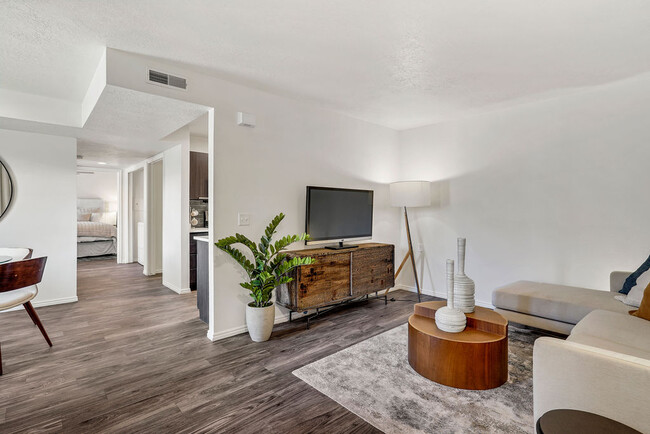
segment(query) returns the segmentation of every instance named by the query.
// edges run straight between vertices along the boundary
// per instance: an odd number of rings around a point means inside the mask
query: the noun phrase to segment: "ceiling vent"
[[[173,87],[180,89],[187,90],[187,80],[184,78],[172,75],[162,72],[150,69],[148,72],[148,82],[155,84],[164,86]]]

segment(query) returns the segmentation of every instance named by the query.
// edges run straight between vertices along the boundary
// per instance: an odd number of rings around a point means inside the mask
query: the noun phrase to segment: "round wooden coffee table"
[[[508,321],[501,315],[491,310],[477,306],[473,313],[467,314],[467,327],[462,333],[450,333],[439,330],[435,323],[435,311],[446,305],[446,301],[416,303],[413,315],[409,318],[408,351],[409,364],[421,375],[433,381],[447,386],[464,389],[482,390],[495,388],[505,383],[508,378]]]

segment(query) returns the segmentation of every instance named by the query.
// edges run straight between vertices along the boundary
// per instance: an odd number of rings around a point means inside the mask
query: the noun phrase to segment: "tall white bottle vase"
[[[470,313],[474,312],[475,304],[475,282],[465,274],[465,262],[466,240],[465,238],[457,238],[458,264],[458,270],[454,280],[454,292],[455,306],[460,309],[465,313]]]
[[[436,326],[442,331],[453,333],[458,333],[463,331],[466,326],[466,318],[463,312],[459,309],[454,307],[454,261],[449,259],[447,261],[447,305],[437,310],[435,316]]]

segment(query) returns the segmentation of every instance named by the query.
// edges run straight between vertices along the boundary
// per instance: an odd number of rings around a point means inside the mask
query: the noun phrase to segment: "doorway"
[[[128,204],[129,211],[128,215],[129,227],[129,233],[133,235],[129,237],[129,262],[137,262],[141,265],[144,265],[146,252],[145,245],[144,220],[145,216],[144,193],[144,169],[141,168],[128,173],[128,191],[129,195]]]

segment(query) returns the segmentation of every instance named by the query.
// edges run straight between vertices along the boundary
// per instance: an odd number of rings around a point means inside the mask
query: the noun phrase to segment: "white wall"
[[[189,216],[189,131],[185,131],[184,138],[179,138],[179,144],[163,153],[163,215],[162,266],[163,270],[162,279],[164,285],[178,293],[190,293],[189,282],[189,233],[190,229]]]
[[[92,170],[92,174],[83,173],[77,175],[77,196],[80,198],[100,198],[107,202],[113,202],[117,207],[118,193],[118,177],[116,171],[102,171]]]
[[[305,186],[318,185],[358,188],[373,188],[375,193],[374,241],[393,243],[397,241],[400,210],[389,206],[387,184],[399,177],[397,131],[354,119],[304,103],[231,83],[132,54],[108,50],[108,80],[110,84],[198,103],[215,109],[212,206],[210,237],[216,239],[239,232],[257,239],[270,219],[280,211],[288,215],[280,228],[280,234],[297,233],[304,231],[305,205]],[[250,296],[238,285],[244,278],[241,270],[225,255],[218,252],[214,256],[214,307],[209,336],[215,339],[245,331],[245,308]],[[141,70],[158,67],[187,78],[189,84],[186,92],[148,85],[141,78]],[[236,126],[236,114],[239,110],[253,114],[258,118],[256,129]],[[251,226],[237,227],[237,212],[246,212],[252,215]],[[286,310],[280,309],[277,313],[281,321],[286,314]]]
[[[489,305],[493,288],[521,279],[558,283],[608,290],[608,276],[611,270],[634,270],[650,253],[650,244],[648,188],[650,184],[650,80],[632,79],[561,98],[516,107],[455,122],[410,130],[400,133],[402,178],[434,180],[441,193],[441,201],[429,209],[411,209],[414,244],[423,243],[425,253],[417,258],[424,289],[445,295],[445,259],[455,258],[456,236],[467,237],[467,275],[476,281],[477,301]],[[400,279],[402,284],[413,285],[409,267]]]
[[[14,185],[14,197],[11,207],[0,222],[0,239],[3,246],[29,247],[34,249],[34,257],[48,256],[48,259],[42,283],[39,287],[39,293],[33,303],[36,306],[77,301],[76,262],[76,139],[13,131],[0,130],[0,156],[11,172]]]

